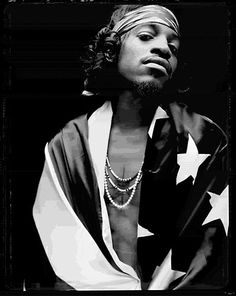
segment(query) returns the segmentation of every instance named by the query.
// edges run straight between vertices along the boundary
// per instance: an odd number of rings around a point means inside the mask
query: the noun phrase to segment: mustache
[[[168,61],[167,60],[162,58],[158,56],[150,56],[143,58],[141,61],[143,64],[154,63],[158,65],[160,65],[165,68],[169,76],[170,75],[172,74],[172,68]]]

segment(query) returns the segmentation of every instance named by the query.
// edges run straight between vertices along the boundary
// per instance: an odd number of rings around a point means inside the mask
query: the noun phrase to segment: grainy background
[[[34,227],[31,216],[32,208],[44,160],[43,150],[46,142],[50,140],[66,122],[84,112],[91,102],[87,100],[82,102],[78,97],[83,87],[82,74],[79,61],[79,57],[84,47],[97,31],[106,21],[110,13],[111,5],[99,3],[68,3],[35,4],[29,3],[10,3],[5,6],[3,16],[4,32],[3,37],[4,69],[2,89],[4,122],[3,128],[5,145],[4,157],[6,161],[4,201],[5,213],[8,223],[5,228],[9,231],[9,235],[3,236],[7,255],[4,263],[6,267],[1,270],[7,274],[6,283],[10,289],[21,289],[23,280],[26,276],[32,282],[37,281],[38,276],[43,277],[43,270],[34,267],[43,257],[33,247],[38,239],[34,234]],[[183,35],[185,56],[191,68],[192,84],[190,95],[183,97],[183,101],[200,113],[209,117],[229,132],[230,87],[231,71],[230,36],[231,31],[230,16],[230,11],[227,5],[222,2],[199,2],[191,3],[187,1],[175,4],[180,8],[181,17],[180,21]]]

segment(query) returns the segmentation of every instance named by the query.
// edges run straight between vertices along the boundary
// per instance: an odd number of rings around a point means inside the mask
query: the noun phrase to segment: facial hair
[[[154,100],[155,102],[159,101],[160,95],[160,90],[161,90],[157,83],[153,81],[146,81],[144,82],[134,82],[133,85],[133,92],[134,96],[149,102],[150,103]]]

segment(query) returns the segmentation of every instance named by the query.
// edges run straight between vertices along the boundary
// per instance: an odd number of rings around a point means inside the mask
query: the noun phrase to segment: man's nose
[[[152,46],[151,50],[150,50],[152,54],[156,54],[163,58],[167,59],[167,60],[171,57],[171,53],[170,48],[169,48],[167,39],[163,36],[159,36],[155,41],[154,39]]]

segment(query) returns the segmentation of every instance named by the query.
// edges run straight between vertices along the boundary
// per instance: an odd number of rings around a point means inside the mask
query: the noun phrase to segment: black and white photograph
[[[234,89],[232,82],[232,34],[235,29],[232,20],[232,6],[227,1],[168,1],[24,0],[9,0],[4,3],[2,11],[1,108],[1,153],[0,292],[54,295],[63,291],[80,295],[139,295],[193,295],[233,295],[235,286],[232,280],[232,183],[232,100]]]

